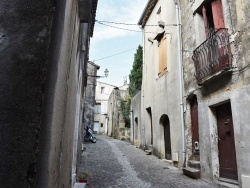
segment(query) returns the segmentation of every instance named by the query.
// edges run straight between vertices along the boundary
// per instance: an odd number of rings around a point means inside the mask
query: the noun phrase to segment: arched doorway
[[[193,96],[191,102],[191,115],[192,131],[192,149],[193,155],[199,155],[199,133],[198,116],[198,106],[197,97],[195,96]]]
[[[150,121],[151,137],[151,138],[150,142],[153,147],[153,129],[152,118],[152,114],[151,107],[147,108],[146,108]]]
[[[165,157],[167,160],[171,160],[172,159],[171,144],[171,139],[170,128],[170,124],[169,119],[167,115],[163,115],[160,120],[160,124],[163,126],[164,130],[164,137],[165,153]]]
[[[138,138],[138,119],[136,116],[135,120],[135,124],[134,125],[135,129],[134,130],[134,136],[135,134],[134,139],[135,140],[139,139]]]

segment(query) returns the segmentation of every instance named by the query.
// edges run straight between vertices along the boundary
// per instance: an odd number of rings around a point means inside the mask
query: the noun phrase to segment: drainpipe
[[[132,136],[133,140],[132,144],[134,145],[134,138],[135,140],[134,132],[135,128],[134,130],[134,123],[133,119],[134,121],[133,113],[133,109],[130,110],[131,115],[130,113],[131,118],[130,119],[131,123],[131,127],[133,131],[133,138]],[[132,139],[131,138],[131,140],[132,140]]]
[[[183,159],[182,161],[184,166],[185,159],[186,149],[185,135],[184,118],[183,93],[183,75],[182,58],[182,54],[181,37],[181,31],[180,16],[179,1],[177,0],[173,0],[175,4],[176,10],[176,16],[177,24],[176,22],[177,27],[178,47],[178,56],[179,74],[179,88],[180,94],[179,92],[180,98],[180,111],[181,119],[182,137],[182,154]]]

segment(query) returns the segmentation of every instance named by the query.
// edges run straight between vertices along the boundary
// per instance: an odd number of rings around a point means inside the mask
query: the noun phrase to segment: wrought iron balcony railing
[[[224,28],[216,30],[211,30],[213,31],[209,33],[209,37],[198,47],[195,49],[192,58],[194,62],[195,65],[196,75],[195,74],[198,84],[200,85],[206,80],[215,74],[223,70],[226,70],[231,69],[232,65],[232,57],[230,47],[229,39],[229,35],[227,31],[228,30]]]

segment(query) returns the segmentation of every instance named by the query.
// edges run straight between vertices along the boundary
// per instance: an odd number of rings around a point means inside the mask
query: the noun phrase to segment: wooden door
[[[199,135],[198,118],[198,105],[196,96],[192,98],[191,105],[191,113],[192,129],[192,150],[193,152],[197,152],[199,149]]]
[[[238,180],[237,169],[236,154],[235,147],[234,134],[234,130],[232,118],[231,107],[230,103],[227,103],[216,107],[217,120],[218,136],[219,161],[219,171],[220,177],[229,179]]]

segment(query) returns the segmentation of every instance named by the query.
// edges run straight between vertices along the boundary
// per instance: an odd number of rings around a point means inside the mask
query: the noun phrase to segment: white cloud
[[[147,0],[99,0],[99,4],[97,10],[97,14],[96,19],[102,21],[109,21],[123,23],[128,23],[137,24],[140,17],[144,9],[147,2]],[[108,39],[126,36],[126,35],[131,36],[136,34],[136,32],[128,31],[101,25],[97,23],[95,23],[94,34],[92,41],[94,43],[98,41]],[[121,25],[113,24],[106,23],[106,24],[111,25],[118,27],[125,28],[133,30],[140,31],[139,27],[138,25],[132,26]]]

